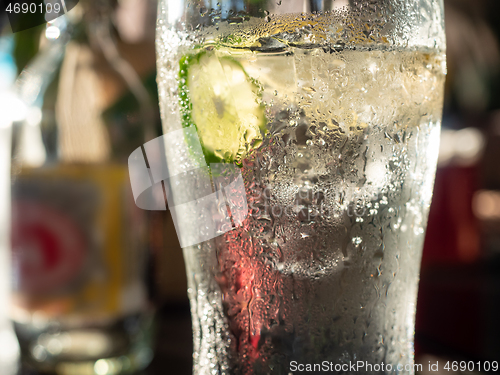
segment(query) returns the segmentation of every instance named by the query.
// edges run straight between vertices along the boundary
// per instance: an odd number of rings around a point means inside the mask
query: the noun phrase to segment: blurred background
[[[0,201],[13,201],[12,213],[2,208],[0,217],[0,374],[39,374],[54,371],[39,366],[39,362],[59,361],[61,353],[71,353],[89,342],[116,358],[92,369],[103,375],[125,369],[144,374],[191,374],[191,325],[182,253],[168,212],[138,212],[134,207],[126,175],[126,158],[139,144],[161,135],[156,82],[154,38],[157,3],[153,0],[122,0],[91,7],[83,0],[68,13],[68,21],[56,20],[12,34],[5,14],[0,21]],[[445,0],[448,64],[441,150],[423,257],[418,303],[415,347],[417,363],[437,360],[500,361],[500,0]],[[92,263],[77,254],[83,244],[99,253],[100,248],[127,248],[127,259],[122,261],[111,251]],[[63,246],[73,234],[82,242],[72,243],[74,263],[50,253],[51,246]],[[120,301],[103,301],[98,305],[90,305],[110,285],[121,293]],[[60,328],[45,322],[56,316],[72,316]],[[15,314],[15,329],[22,345],[18,345],[6,316]],[[57,233],[45,223],[51,220],[62,223],[65,233]],[[70,336],[61,337],[62,328],[87,327]],[[95,373],[90,369],[63,367],[64,373]],[[75,136],[64,132],[68,122],[82,130]],[[53,286],[71,279],[70,288],[62,291]],[[123,193],[118,199],[104,187],[110,185]],[[55,137],[54,116],[62,120],[57,131],[64,136]],[[104,338],[91,333],[103,327],[108,327]],[[67,217],[54,217],[53,210],[62,208]],[[17,359],[20,352],[28,359],[18,366]],[[124,223],[133,230],[121,231],[117,228]],[[12,246],[13,272],[8,269]],[[148,317],[157,310],[155,323]],[[56,103],[55,92],[63,93]],[[29,259],[44,256],[38,263]],[[74,201],[84,202],[75,209]],[[42,208],[39,202],[51,202]],[[10,292],[11,279],[16,286]],[[110,321],[120,321],[110,328]],[[59,269],[72,270],[68,275]],[[72,356],[62,358],[69,363]]]

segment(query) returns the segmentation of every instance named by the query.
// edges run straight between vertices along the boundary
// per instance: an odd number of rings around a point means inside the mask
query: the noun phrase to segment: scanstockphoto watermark
[[[359,361],[343,363],[335,363],[328,361],[324,361],[320,363],[299,363],[293,360],[290,364],[290,371],[297,373],[319,372],[336,374],[340,373],[345,374],[377,374],[384,373],[388,374],[393,373],[397,374],[402,372],[409,373],[420,372],[424,369],[422,364],[399,364],[395,365],[382,363],[373,364],[366,361]]]
[[[304,222],[325,218],[338,217],[344,213],[349,217],[358,219],[367,214],[364,202],[356,188],[343,190],[343,196],[330,197],[326,199],[323,193],[305,189],[298,190],[292,203],[287,205],[281,204],[272,197],[272,191],[281,187],[268,186],[246,191],[240,168],[233,164],[217,163],[207,164],[204,156],[199,138],[195,127],[188,127],[171,132],[148,142],[134,151],[129,157],[128,162],[131,186],[136,205],[143,210],[170,210],[181,247],[191,246],[217,237],[240,226],[250,213],[254,218],[279,218],[285,215],[289,217],[294,216]]]
[[[148,142],[132,152],[128,160],[130,180],[136,205],[141,209],[152,210],[170,210],[181,247],[191,246],[217,237],[240,226],[248,215],[248,206],[244,184],[240,169],[232,164],[215,163],[208,165],[205,159],[195,126],[171,132]]]
[[[254,189],[254,191],[246,191],[250,196],[249,203],[250,213],[256,218],[269,218],[278,219],[282,217],[294,217],[303,222],[310,222],[316,220],[338,218],[344,215],[350,218],[361,218],[369,214],[369,203],[370,199],[366,199],[362,193],[356,188],[348,188],[340,189],[333,197],[331,196],[327,199],[322,191],[315,191],[311,188],[304,188],[298,189],[294,196],[293,201],[289,204],[281,204],[277,202],[275,191],[281,190],[280,186],[269,185],[262,189]]]
[[[6,14],[8,19],[13,33],[21,31],[53,21],[57,18],[65,14],[75,7],[78,4],[79,0],[4,0],[1,2],[0,15],[0,19]]]

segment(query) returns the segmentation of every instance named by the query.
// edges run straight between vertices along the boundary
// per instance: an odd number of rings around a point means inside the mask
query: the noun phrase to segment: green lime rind
[[[179,86],[179,99],[183,127],[195,126],[207,164],[224,162],[240,164],[242,159],[254,148],[258,147],[267,131],[266,125],[265,106],[261,103],[262,93],[261,85],[246,73],[242,65],[231,56],[218,56],[216,51],[203,50],[195,54],[189,54],[182,57],[180,61]]]

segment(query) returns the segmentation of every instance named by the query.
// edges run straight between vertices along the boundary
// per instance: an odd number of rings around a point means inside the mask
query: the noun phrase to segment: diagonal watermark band
[[[248,214],[246,194],[240,170],[234,164],[215,164],[207,165],[195,127],[190,127],[171,132],[146,143],[143,151],[140,146],[131,154],[128,161],[131,185],[135,201],[138,207],[147,210],[166,210],[163,189],[164,185],[168,206],[172,216],[181,247],[191,246],[212,239],[241,225]]]

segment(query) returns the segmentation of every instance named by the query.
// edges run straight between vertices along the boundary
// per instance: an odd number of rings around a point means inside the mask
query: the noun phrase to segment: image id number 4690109
[[[495,372],[499,370],[499,363],[496,361],[447,361],[443,368],[447,371],[451,371],[456,372],[458,371],[465,372],[465,371],[472,372],[476,371],[481,372],[488,372],[492,371]]]
[[[78,0],[8,0],[3,3],[5,8],[1,10],[7,14],[11,28],[14,33],[21,31],[50,22],[70,11],[78,2]]]

